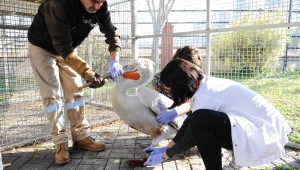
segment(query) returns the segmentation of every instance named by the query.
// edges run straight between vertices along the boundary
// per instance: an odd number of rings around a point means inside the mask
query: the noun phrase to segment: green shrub
[[[276,69],[278,58],[284,54],[285,48],[288,38],[288,28],[284,27],[285,28],[268,28],[264,29],[244,30],[220,33],[213,36],[212,45],[212,52],[213,56],[218,62],[222,63],[226,70],[232,70],[232,75],[257,75],[266,69]],[[263,25],[285,23],[285,13],[281,11],[272,12],[262,11],[254,18],[249,13],[244,14],[240,19],[233,22],[231,27],[241,27],[257,25]]]

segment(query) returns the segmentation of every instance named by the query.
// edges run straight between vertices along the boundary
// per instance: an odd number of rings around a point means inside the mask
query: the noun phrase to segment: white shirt
[[[279,111],[268,102],[261,96],[237,82],[230,80],[206,76],[205,76],[201,82],[199,87],[191,100],[192,112],[193,112],[199,109],[208,109],[222,112],[227,114],[230,119],[233,145],[233,149],[235,157],[236,164],[242,166],[256,166],[268,163],[281,157],[285,154],[284,146],[288,143],[288,139],[287,135],[291,132],[291,129]]]

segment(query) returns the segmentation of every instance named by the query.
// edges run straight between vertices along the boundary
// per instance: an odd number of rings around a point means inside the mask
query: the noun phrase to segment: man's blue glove
[[[144,164],[144,166],[154,166],[158,165],[164,160],[165,160],[162,156],[162,152],[161,152],[151,155],[150,156]]]
[[[173,108],[174,109],[166,109],[160,104],[158,104],[158,105],[163,112],[163,113],[156,117],[159,123],[167,125],[165,124],[167,124],[174,118],[178,116],[178,112]]]
[[[122,75],[123,73],[123,68],[119,63],[117,60],[114,60],[110,62],[109,69],[109,73],[111,74],[111,78],[114,82],[115,78],[116,78]]]
[[[149,154],[151,155],[159,153],[162,153],[166,151],[166,147],[154,147],[150,146],[146,148],[143,150],[143,151],[147,153],[151,153]]]

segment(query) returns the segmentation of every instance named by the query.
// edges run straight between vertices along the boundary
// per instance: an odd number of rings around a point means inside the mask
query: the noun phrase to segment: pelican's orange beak
[[[138,80],[140,77],[139,73],[135,71],[131,71],[133,72],[124,72],[122,76],[125,78],[129,79]]]

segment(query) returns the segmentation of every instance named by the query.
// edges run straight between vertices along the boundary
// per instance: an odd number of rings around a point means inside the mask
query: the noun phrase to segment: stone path
[[[140,160],[145,159],[147,155],[141,150],[150,145],[151,141],[148,135],[139,132],[129,127],[121,121],[111,122],[98,127],[95,127],[91,130],[91,134],[96,140],[105,142],[106,146],[106,150],[102,152],[92,152],[81,149],[73,149],[71,140],[69,143],[71,160],[67,165],[57,165],[54,161],[54,155],[55,153],[53,148],[54,144],[49,141],[44,142],[30,146],[26,146],[2,152],[3,166],[3,170],[13,170],[17,169],[28,170],[119,170],[141,170],[145,169],[162,170],[204,170],[205,168],[202,160],[196,148],[191,149],[190,152],[183,155],[179,155],[175,158],[164,161],[160,166],[152,167],[135,167],[129,166],[128,161],[131,160]],[[258,167],[246,167],[242,169],[256,170],[260,169],[265,170],[287,170],[300,170],[300,151],[286,148],[287,153],[286,156],[271,163],[270,164]],[[223,164],[229,163],[228,162],[229,157],[227,152],[225,152],[223,158]],[[169,141],[162,141],[159,146],[166,146]]]

